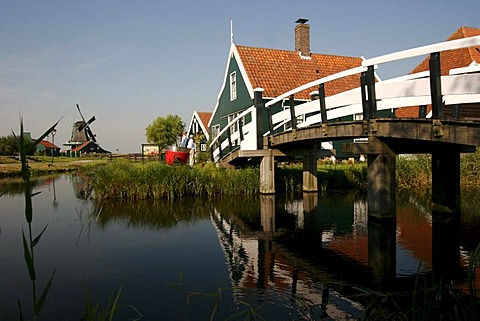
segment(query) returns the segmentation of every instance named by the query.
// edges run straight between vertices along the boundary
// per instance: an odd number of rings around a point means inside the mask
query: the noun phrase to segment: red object
[[[189,149],[185,148],[177,147],[173,147],[175,148],[167,148],[165,152],[165,160],[167,165],[183,165],[187,164],[189,157]]]

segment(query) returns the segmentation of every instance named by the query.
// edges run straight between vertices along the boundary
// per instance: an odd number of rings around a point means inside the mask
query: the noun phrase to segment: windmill
[[[78,151],[86,153],[110,153],[100,147],[98,143],[95,135],[89,125],[97,119],[93,115],[87,122],[85,119],[78,104],[75,105],[81,118],[81,120],[74,123],[72,127],[72,132],[70,140],[63,145],[70,146],[70,150],[76,152]]]

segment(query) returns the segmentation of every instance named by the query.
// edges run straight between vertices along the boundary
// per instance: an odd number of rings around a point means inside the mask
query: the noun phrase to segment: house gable
[[[194,111],[187,131],[187,135],[193,134],[197,136],[200,132],[205,136],[206,140],[209,140],[209,129],[208,124],[212,115],[212,112],[200,112]]]
[[[253,89],[235,45],[232,43],[224,77],[224,81],[217,99],[217,103],[208,124],[208,128],[219,124],[222,128],[227,124],[227,120],[226,116],[242,111],[249,107],[253,104]],[[236,98],[231,100],[231,85],[230,81],[232,72],[236,74]]]

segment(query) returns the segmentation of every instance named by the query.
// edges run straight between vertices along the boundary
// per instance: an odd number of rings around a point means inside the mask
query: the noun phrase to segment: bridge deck
[[[355,121],[332,123],[325,125],[319,125],[277,134],[269,136],[270,144],[273,148],[281,146],[288,148],[288,146],[308,141],[313,144],[325,141],[374,137],[380,139],[386,138],[392,140],[416,140],[419,144],[426,143],[442,143],[475,146],[480,145],[480,122],[460,120],[414,119],[383,118],[366,121]]]

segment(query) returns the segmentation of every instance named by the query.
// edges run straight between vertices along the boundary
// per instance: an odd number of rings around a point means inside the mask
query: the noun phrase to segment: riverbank
[[[78,158],[56,157],[52,163],[51,157],[38,156],[29,158],[29,166],[31,171],[31,175],[34,176],[48,175],[56,173],[63,173],[76,171],[80,169],[86,169],[91,168],[108,163],[109,159],[107,158]],[[21,177],[21,162],[11,157],[0,156],[0,178],[8,178]]]

